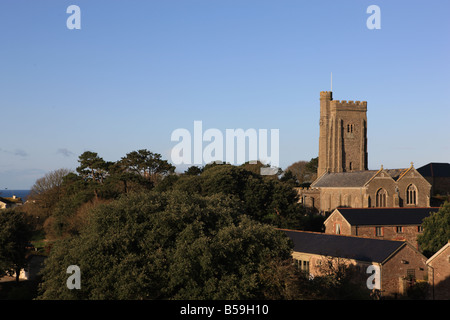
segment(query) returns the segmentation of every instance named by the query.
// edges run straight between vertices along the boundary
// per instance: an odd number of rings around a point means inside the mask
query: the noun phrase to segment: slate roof
[[[395,225],[399,226],[410,225],[421,225],[424,218],[428,217],[431,212],[436,212],[440,209],[438,207],[416,208],[407,208],[404,207],[400,208],[336,208],[341,214],[352,226],[371,225]]]
[[[298,252],[321,255],[325,256],[338,257],[353,259],[360,261],[382,263],[396,251],[406,244],[404,241],[386,240],[328,234],[290,230],[281,230],[293,241],[294,247],[294,251]]]
[[[430,163],[428,164],[417,169],[417,170],[422,176],[433,177],[450,177],[450,163]]]
[[[349,172],[333,173],[326,173],[320,177],[315,181],[311,185],[311,187],[362,187],[380,170],[366,170],[362,171]],[[402,174],[409,169],[384,169],[384,171],[390,175],[396,181]]]
[[[370,180],[379,170],[367,170],[365,171],[350,172],[334,173],[327,173],[318,178],[317,180],[312,183],[311,187],[360,187],[364,186],[366,182]]]

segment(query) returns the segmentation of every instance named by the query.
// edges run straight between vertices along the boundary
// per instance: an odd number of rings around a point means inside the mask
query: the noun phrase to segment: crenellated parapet
[[[332,109],[346,109],[357,110],[366,111],[367,109],[367,101],[357,101],[349,100],[351,101],[343,100],[334,100],[329,102]]]
[[[330,91],[321,91],[320,94],[320,99],[331,100],[332,100],[332,92]]]

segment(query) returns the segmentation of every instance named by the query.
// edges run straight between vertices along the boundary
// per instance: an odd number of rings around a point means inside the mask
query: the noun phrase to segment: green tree
[[[169,186],[165,185],[165,191],[169,189],[183,191],[189,193],[196,193],[206,196],[217,194],[231,195],[240,201],[243,207],[244,212],[255,220],[265,223],[269,223],[277,227],[299,229],[305,230],[305,222],[310,226],[314,225],[308,222],[310,216],[307,211],[298,204],[298,195],[291,183],[280,180],[276,178],[263,176],[261,174],[245,169],[249,166],[235,166],[227,164],[217,164],[206,167],[199,176],[187,175],[181,176]],[[316,229],[312,230],[309,231],[321,231]]]
[[[201,174],[203,170],[201,170],[203,169],[197,166],[190,166],[185,172],[186,175],[194,175],[196,176]]]
[[[120,162],[129,172],[133,172],[143,177],[150,179],[154,184],[160,180],[160,177],[174,172],[175,168],[174,166],[170,164],[167,160],[163,160],[161,155],[157,153],[154,153],[146,149],[141,149],[139,150],[130,152],[126,156],[122,158]]]
[[[0,276],[7,274],[12,275],[15,271],[16,275],[16,281],[19,281],[20,270],[27,266],[26,256],[28,252],[27,247],[32,236],[33,229],[23,213],[13,209],[5,209],[0,214]]]
[[[103,158],[99,157],[97,153],[91,151],[87,151],[79,156],[79,165],[75,170],[86,180],[95,181],[93,182],[103,183],[107,173],[108,167],[111,163],[106,162]]]
[[[90,215],[90,222],[79,236],[56,243],[45,265],[39,299],[256,299],[265,297],[265,291],[277,286],[266,278],[274,267],[273,260],[284,261],[290,258],[291,246],[286,236],[272,227],[254,221],[244,215],[239,201],[222,195],[203,196],[174,191],[165,193],[153,192],[127,195],[109,204],[97,207]],[[64,286],[67,278],[66,270],[69,265],[78,265],[81,270],[81,290],[69,290]]]
[[[309,162],[305,161],[298,161],[294,163],[287,167],[284,171],[284,180],[291,180],[295,181],[300,185],[308,185],[312,183],[317,177],[318,157],[311,159]]]
[[[431,214],[423,220],[422,226],[424,230],[422,234],[418,236],[418,243],[422,251],[425,255],[429,257],[435,253],[447,243],[450,238],[450,202],[445,202],[437,212]]]

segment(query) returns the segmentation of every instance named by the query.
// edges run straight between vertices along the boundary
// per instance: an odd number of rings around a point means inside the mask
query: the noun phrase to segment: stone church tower
[[[322,91],[320,95],[320,125],[318,171],[317,179],[307,188],[297,188],[300,203],[307,207],[313,208],[322,213],[332,212],[335,208],[342,207],[359,208],[386,207],[429,207],[431,185],[413,166],[413,162],[409,168],[393,169],[386,169],[382,167],[377,170],[368,170],[367,135],[367,101],[341,101],[333,100],[331,91]]]
[[[333,100],[331,91],[322,91],[320,94],[320,124],[318,178],[326,172],[333,173],[361,171],[368,170],[367,135],[367,101],[344,101]]]

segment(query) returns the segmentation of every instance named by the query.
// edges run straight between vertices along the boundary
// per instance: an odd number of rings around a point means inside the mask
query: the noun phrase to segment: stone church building
[[[333,100],[332,91],[320,92],[320,121],[319,150],[317,178],[309,188],[298,188],[300,202],[306,206],[314,208],[322,214],[328,213],[339,207],[365,208],[378,207],[430,207],[430,198],[431,185],[414,167],[412,162],[409,167],[398,169],[386,169],[382,167],[378,170],[368,170],[367,135],[367,101],[343,101]]]

